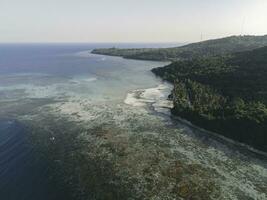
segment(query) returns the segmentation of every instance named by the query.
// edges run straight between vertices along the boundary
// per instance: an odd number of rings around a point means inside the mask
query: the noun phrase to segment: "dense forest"
[[[184,46],[171,48],[161,48],[127,49],[112,48],[108,49],[96,49],[91,52],[97,54],[116,56],[121,56],[125,58],[145,60],[173,61],[189,59],[219,55],[251,50],[262,47],[267,46],[267,35],[263,36],[234,36],[218,39],[189,44]]]
[[[260,150],[267,151],[267,47],[257,49],[230,55],[204,57],[174,62],[166,67],[158,68],[152,70],[155,74],[174,84],[174,88],[171,96],[174,103],[174,107],[172,113],[186,119],[199,126],[204,128],[221,134],[225,136],[250,145]]]
[[[95,49],[91,53],[118,56],[126,58],[148,60],[172,61],[171,65],[151,70],[158,76],[174,84],[174,88],[171,96],[174,103],[174,107],[172,113],[190,121],[194,124],[206,129],[212,131],[267,152],[267,35],[264,36],[234,36],[218,39],[189,44],[184,46],[172,48],[148,49],[119,49],[115,48],[107,49]]]

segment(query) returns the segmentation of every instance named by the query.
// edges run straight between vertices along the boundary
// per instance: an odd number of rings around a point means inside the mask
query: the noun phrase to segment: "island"
[[[267,46],[267,36],[234,36],[215,40],[210,40],[174,48],[150,49],[101,49],[93,50],[93,53],[117,56],[121,56],[125,58],[148,60],[168,60],[173,62],[170,65],[163,67],[152,69],[152,72],[166,81],[172,83],[174,87],[170,97],[174,104],[172,114],[187,120],[197,126],[224,136],[245,144],[262,151],[267,152]]]
[[[213,56],[238,52],[251,50],[262,47],[267,46],[267,35],[263,36],[232,36],[228,37],[189,44],[182,46],[178,47],[166,48],[154,48],[126,49],[114,48],[116,47],[105,49],[94,49],[91,53],[96,54],[115,56],[118,56],[130,59],[146,60],[163,61],[169,61],[186,60],[194,58],[203,57]]]

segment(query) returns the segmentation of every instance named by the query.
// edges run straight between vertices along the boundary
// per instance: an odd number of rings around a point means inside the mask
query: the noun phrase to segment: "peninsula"
[[[233,36],[225,38],[205,41],[174,48],[150,49],[97,49],[92,51],[92,53],[116,56],[121,56],[125,58],[148,60],[164,60],[173,61],[170,65],[163,67],[153,69],[152,72],[164,80],[172,83],[174,88],[170,96],[174,103],[173,114],[185,119],[200,127],[217,133],[240,142],[247,144],[259,150],[267,152],[267,56],[267,36]]]

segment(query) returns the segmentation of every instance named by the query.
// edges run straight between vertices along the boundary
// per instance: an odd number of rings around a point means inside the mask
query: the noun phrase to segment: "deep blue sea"
[[[10,120],[6,119],[0,121],[0,156],[1,160],[0,175],[0,189],[1,199],[11,200],[20,199],[38,199],[42,200],[49,199],[54,199],[52,195],[49,195],[52,191],[47,181],[46,167],[44,163],[37,159],[34,154],[33,148],[28,144],[27,140],[26,131],[25,127],[15,120]]]

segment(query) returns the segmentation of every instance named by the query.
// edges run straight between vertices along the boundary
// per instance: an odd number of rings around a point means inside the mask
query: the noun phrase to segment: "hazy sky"
[[[201,39],[201,32],[204,39],[214,38],[231,35],[250,34],[262,35],[267,33],[267,0],[0,0],[0,42],[186,42],[197,41]]]

